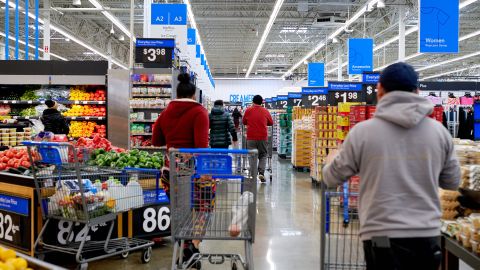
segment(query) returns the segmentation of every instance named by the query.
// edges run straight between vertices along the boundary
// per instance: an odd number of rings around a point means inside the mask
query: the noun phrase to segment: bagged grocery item
[[[240,197],[237,202],[232,208],[233,215],[231,224],[229,227],[230,236],[235,237],[239,236],[242,230],[246,225],[248,221],[248,208],[250,203],[253,203],[254,196],[252,192],[246,191]]]

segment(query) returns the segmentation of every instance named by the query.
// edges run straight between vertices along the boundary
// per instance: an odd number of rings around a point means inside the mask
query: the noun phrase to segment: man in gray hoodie
[[[441,260],[441,251],[439,243],[441,210],[438,192],[439,187],[451,190],[457,189],[460,177],[460,169],[450,134],[441,123],[428,117],[433,112],[433,103],[418,95],[418,75],[411,66],[404,63],[397,63],[388,67],[382,72],[378,86],[378,103],[376,113],[374,118],[356,125],[349,133],[339,152],[331,153],[323,170],[324,180],[328,186],[333,187],[347,181],[350,177],[358,174],[360,178],[359,211],[360,227],[360,236],[364,246],[367,269],[371,270],[408,269],[437,270]]]

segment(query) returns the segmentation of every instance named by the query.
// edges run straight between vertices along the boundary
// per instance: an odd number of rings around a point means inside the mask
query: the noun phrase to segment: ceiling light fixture
[[[118,41],[124,41],[125,39],[124,35],[120,35],[118,39],[120,40]]]
[[[110,33],[111,35],[115,34],[115,31],[113,25],[111,27]]]
[[[81,0],[73,0],[72,5],[77,6],[81,6]]]
[[[271,15],[263,33],[259,43],[253,56],[252,60],[245,76],[247,79],[250,74],[262,49],[265,42],[276,18],[283,4],[284,0],[276,0],[276,2]]]
[[[103,11],[100,12],[108,19],[119,29],[127,36],[128,36],[130,39],[132,35],[129,30],[119,19],[109,12],[105,10],[105,7],[100,4],[97,0],[89,0],[90,3],[97,8]],[[135,41],[135,37],[133,37],[134,42]]]
[[[332,43],[336,44],[340,42],[339,41],[338,38],[335,37],[332,39]]]
[[[332,40],[345,30],[365,13],[370,5],[375,5],[380,0],[371,0],[368,2],[361,8],[348,20],[340,27],[333,32],[328,38],[328,39]],[[304,57],[294,65],[286,72],[285,72],[283,76],[285,77],[293,73],[303,62],[303,61],[307,60],[316,53],[322,48],[326,45],[324,41],[322,41],[312,50]]]
[[[66,43],[67,42],[70,42],[70,39],[69,38],[65,38]]]
[[[377,4],[377,8],[382,9],[380,8],[385,8],[385,5],[384,0],[379,0]]]
[[[50,52],[50,55],[55,57],[59,59],[64,61],[68,61],[68,59],[66,58]],[[9,39],[13,41],[15,41],[15,38],[10,35],[9,34]],[[5,33],[0,31],[0,36],[6,37]],[[19,43],[23,45],[25,45],[25,42],[21,40],[19,40]],[[35,46],[30,44],[28,46],[33,49],[35,49]],[[43,52],[45,51],[41,48],[39,48],[39,51]],[[19,50],[23,53],[25,53],[25,51],[20,49]]]
[[[449,59],[444,61],[433,64],[420,68],[417,69],[418,72],[444,65],[454,62],[463,60],[477,56],[479,56],[480,55],[480,51],[479,51],[472,53],[458,57]]]
[[[456,70],[446,72],[422,78],[422,80],[426,80],[440,77],[451,74],[464,71],[466,70],[478,68],[480,67],[480,65],[475,65],[473,66]]]

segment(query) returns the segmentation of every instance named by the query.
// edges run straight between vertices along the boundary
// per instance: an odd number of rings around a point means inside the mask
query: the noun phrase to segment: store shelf
[[[171,88],[171,84],[163,84],[156,82],[135,82],[134,81],[133,86],[156,86],[160,87]]]
[[[132,149],[147,150],[158,150],[165,149],[165,147],[161,147],[147,146],[141,146],[139,147],[131,147]]]
[[[106,117],[87,116],[86,116],[81,116],[77,117],[66,117],[67,120],[84,121],[99,121],[106,120]]]
[[[26,104],[38,105],[44,103],[36,100],[0,100],[0,104],[17,104],[21,105]]]
[[[151,136],[154,134],[152,133],[131,133],[131,136]]]
[[[38,116],[12,116],[12,119],[21,120],[31,120],[29,119],[33,120],[40,119],[40,117]]]
[[[132,94],[132,98],[171,98],[171,95],[164,94],[162,95],[156,95],[140,94]]]
[[[88,105],[105,105],[106,103],[106,101],[73,101],[70,100],[66,101],[57,101],[58,103],[67,105],[71,104]]]
[[[129,109],[140,110],[163,110],[166,108],[160,108],[144,107],[136,107],[132,108],[132,107]]]
[[[468,265],[474,269],[479,269],[480,265],[480,257],[476,255],[472,252],[466,249],[453,239],[448,237],[449,236],[442,235],[444,247],[448,252],[452,253],[455,257],[460,259]]]
[[[130,121],[134,123],[153,123],[157,121],[155,120],[135,120],[131,119]]]

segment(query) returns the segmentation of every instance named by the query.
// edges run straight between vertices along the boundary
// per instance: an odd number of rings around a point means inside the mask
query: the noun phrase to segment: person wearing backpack
[[[214,106],[211,111],[209,115],[210,131],[210,148],[228,148],[232,143],[232,139],[234,145],[238,145],[238,138],[232,118],[230,114],[224,110],[224,104],[222,100],[218,100],[214,102]]]

